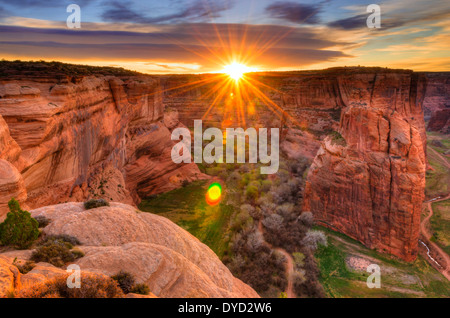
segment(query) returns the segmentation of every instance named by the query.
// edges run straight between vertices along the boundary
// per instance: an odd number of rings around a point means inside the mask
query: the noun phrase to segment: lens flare
[[[209,187],[207,191],[205,196],[206,198],[206,202],[211,206],[213,206],[219,203],[221,199],[222,191],[221,185],[218,183],[212,183]]]

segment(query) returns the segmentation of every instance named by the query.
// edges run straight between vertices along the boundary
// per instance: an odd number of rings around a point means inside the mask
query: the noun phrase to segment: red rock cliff
[[[7,201],[13,196],[26,201],[30,208],[68,201],[81,201],[94,196],[126,203],[138,203],[141,198],[153,193],[164,192],[180,186],[183,180],[192,180],[204,177],[195,164],[177,165],[172,162],[170,152],[173,143],[170,139],[170,130],[181,124],[175,119],[168,128],[164,123],[164,108],[161,99],[159,79],[148,77],[130,77],[98,76],[74,77],[49,76],[3,79],[0,84],[0,159],[4,159],[2,170],[6,176],[0,184],[0,214],[4,214]]]
[[[309,170],[305,192],[304,210],[311,210],[320,224],[341,232],[360,241],[368,247],[392,254],[407,261],[413,261],[417,255],[421,208],[424,195],[426,161],[424,147],[426,142],[422,109],[425,81],[423,76],[409,72],[391,73],[363,74],[339,77],[339,90],[346,106],[342,111],[339,127],[340,134],[336,133],[326,137]]]

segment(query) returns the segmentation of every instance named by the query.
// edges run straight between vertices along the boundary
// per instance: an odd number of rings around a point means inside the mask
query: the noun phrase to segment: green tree
[[[1,245],[7,245],[16,247],[20,249],[26,249],[39,237],[38,222],[33,218],[32,218],[30,213],[21,209],[18,201],[13,198],[8,203],[8,205],[10,210],[4,222],[0,224],[0,241]]]

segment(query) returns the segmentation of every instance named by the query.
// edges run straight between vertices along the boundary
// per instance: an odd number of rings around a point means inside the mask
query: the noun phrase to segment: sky
[[[0,58],[11,60],[54,60],[71,63],[121,67],[146,73],[200,73],[221,71],[226,65],[237,62],[262,71],[275,71],[320,69],[338,66],[375,66],[410,69],[417,71],[450,71],[450,0],[393,0],[380,2],[355,0],[276,1],[262,0],[160,0],[156,1],[118,0],[0,0]],[[81,9],[81,25],[80,29],[68,28],[66,21],[71,13],[65,10],[70,3],[78,4]],[[370,14],[367,10],[369,4],[378,4],[381,9],[381,27],[377,29],[367,27],[366,21]]]

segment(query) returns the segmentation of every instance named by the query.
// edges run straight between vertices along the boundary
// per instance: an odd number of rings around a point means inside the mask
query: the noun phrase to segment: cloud
[[[128,22],[146,24],[150,24],[196,20],[208,17],[209,18],[214,18],[220,16],[220,12],[227,10],[233,5],[233,1],[227,0],[212,1],[206,0],[195,0],[177,11],[173,13],[159,16],[150,17],[136,11],[131,8],[131,2],[124,2],[114,1],[109,4],[110,8],[103,12],[101,16],[104,21],[109,22]]]
[[[407,26],[416,28],[420,26],[434,21],[445,20],[450,17],[450,8],[447,2],[444,1],[430,5],[429,1],[417,0],[400,0],[396,1],[388,2],[380,4],[381,10],[381,30],[387,30]],[[371,12],[366,12],[367,6],[352,6],[344,7],[344,9],[351,10],[353,14],[349,17],[330,22],[326,25],[330,27],[346,30],[352,30],[360,28],[367,28],[366,21]]]
[[[301,24],[302,23],[313,24],[317,24],[320,22],[318,16],[320,12],[320,5],[314,4],[304,4],[292,2],[284,1],[278,1],[266,7],[265,11],[272,17],[275,18],[286,20],[290,22]]]
[[[369,13],[363,14],[347,18],[334,21],[327,24],[329,27],[350,30],[361,28],[367,28],[367,23],[366,23],[368,16],[371,14]],[[406,21],[399,20],[395,21],[392,19],[381,19],[381,26],[384,30],[389,29],[396,28],[404,25]]]
[[[197,72],[218,71],[235,56],[242,56],[242,61],[260,69],[275,70],[281,67],[299,68],[303,66],[324,61],[331,61],[349,56],[337,48],[347,44],[325,39],[309,28],[294,28],[283,26],[265,25],[189,23],[173,25],[157,25],[153,32],[138,32],[91,30],[79,30],[17,27],[13,26],[0,26],[2,37],[0,45],[0,55],[7,58],[34,59],[85,61],[134,61],[156,63],[163,65],[186,63],[190,65],[199,65]],[[247,43],[243,49],[241,42],[244,38]]]
[[[0,3],[2,3],[13,6],[18,7],[24,8],[25,7],[57,7],[62,5],[66,6],[72,3],[75,3],[81,6],[87,5],[90,1],[91,3],[94,1],[86,0],[32,0],[22,0],[18,1],[4,0],[0,0]]]

